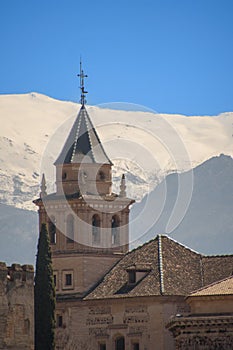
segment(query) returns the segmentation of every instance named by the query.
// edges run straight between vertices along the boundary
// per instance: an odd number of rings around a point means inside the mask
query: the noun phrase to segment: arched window
[[[112,239],[112,243],[113,245],[117,245],[120,244],[120,240],[119,223],[119,219],[117,215],[114,215],[112,218],[111,227]]]
[[[100,218],[96,213],[94,216],[93,214],[92,221],[92,240],[93,244],[99,244],[100,242]]]
[[[106,178],[105,173],[103,171],[99,171],[99,180],[104,181]]]
[[[55,226],[56,221],[54,216],[51,216],[51,218],[49,220],[48,226],[50,241],[51,244],[56,244],[56,224]]]
[[[72,214],[70,214],[67,216],[66,225],[67,225],[66,228],[66,237],[67,243],[73,243],[74,241],[74,218]]]
[[[125,350],[125,341],[124,337],[118,337],[117,339],[116,337],[115,344],[115,350]]]

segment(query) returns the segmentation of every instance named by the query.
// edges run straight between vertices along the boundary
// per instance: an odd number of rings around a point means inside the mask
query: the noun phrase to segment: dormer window
[[[144,264],[146,265],[140,264],[135,264],[135,265],[128,267],[126,271],[127,271],[128,275],[128,284],[130,285],[135,284],[141,280],[151,271],[151,267],[150,264]]]
[[[127,281],[119,288],[115,294],[126,294],[138,286],[143,279],[150,273],[151,269],[151,264],[136,264],[128,267],[126,270],[128,277]]]
[[[128,271],[128,280],[129,284],[133,284],[136,283],[136,272],[135,270],[132,270]]]

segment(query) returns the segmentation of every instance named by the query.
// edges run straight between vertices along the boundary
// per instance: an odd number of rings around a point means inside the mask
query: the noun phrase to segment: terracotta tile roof
[[[209,283],[210,280],[216,281],[230,275],[233,269],[233,255],[225,256],[204,256],[180,244],[166,235],[159,235],[154,239],[135,249],[127,254],[106,274],[95,288],[86,297],[86,299],[118,298],[127,297],[165,295],[187,295],[193,291]],[[135,281],[130,283],[129,276],[135,270]]]
[[[217,256],[203,256],[201,260],[203,273],[203,285],[208,285],[218,280],[222,280],[225,277],[232,275],[233,269],[233,255],[219,255],[221,256],[215,255]]]
[[[191,294],[190,295],[189,297],[207,296],[218,295],[233,295],[233,276],[231,276],[229,277],[224,279],[220,281],[218,281],[212,284],[202,288]]]
[[[200,261],[201,255],[182,245],[168,237],[162,235],[162,245],[163,267],[164,294],[169,295],[185,295],[201,286]]]
[[[187,295],[193,291],[207,284],[210,279],[218,280],[231,274],[233,267],[233,255],[225,256],[204,256],[182,245],[165,235],[159,235],[154,239],[135,249],[127,254],[106,274],[95,288],[87,295],[87,299],[117,298],[143,296],[168,295]],[[130,283],[129,278],[129,274],[135,269],[135,283]]]
[[[104,298],[113,297],[118,298],[126,296],[124,295],[130,296],[151,295],[160,293],[160,283],[158,265],[158,256],[156,256],[156,251],[158,251],[158,240],[153,240],[142,246],[134,250],[127,254],[105,275],[103,279],[99,284],[87,297],[88,299],[97,298]],[[127,288],[128,284],[128,274],[127,270],[133,265],[138,263],[143,264],[151,263],[151,270],[147,271],[141,280],[137,282],[132,286],[133,288]]]

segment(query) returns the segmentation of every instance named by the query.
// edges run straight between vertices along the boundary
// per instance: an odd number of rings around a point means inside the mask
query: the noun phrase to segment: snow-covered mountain
[[[233,233],[231,215],[233,208],[232,195],[233,159],[222,154],[233,156],[233,112],[222,114],[218,116],[197,116],[167,115],[148,112],[137,112],[94,107],[86,107],[107,153],[113,162],[113,190],[118,193],[121,174],[126,172],[128,196],[139,200],[144,196],[143,200],[131,209],[131,242],[133,246],[152,238],[158,233],[168,232],[176,239],[192,248],[205,253],[224,253],[231,252],[229,248]],[[38,220],[32,200],[38,196],[42,172],[46,173],[48,192],[53,191],[55,174],[53,164],[61,149],[80,108],[78,104],[56,100],[36,93],[22,95],[0,95],[0,116],[1,120],[0,139],[0,251],[1,260],[9,262],[34,262],[38,232],[37,224]]]
[[[233,230],[233,217],[232,213],[233,207],[233,160],[231,156],[219,155],[221,156],[211,158],[195,168],[192,175],[190,171],[180,174],[170,174],[148,195],[139,203],[133,205],[131,211],[131,222],[130,226],[131,238],[131,242],[136,246],[155,237],[159,233],[166,233],[181,243],[201,253],[208,254],[232,254]],[[186,202],[184,197],[179,198],[178,194],[183,182],[184,188],[188,183],[191,175],[194,180],[190,202]],[[184,203],[189,204],[184,208]]]
[[[233,155],[233,127],[233,112],[222,114],[218,116],[190,116],[158,114],[146,111],[142,112],[115,110],[90,106],[88,111],[107,153],[115,165],[113,169],[114,191],[118,192],[121,173],[126,173],[128,195],[139,200],[153,189],[167,174],[175,172],[182,172],[196,166],[206,160],[221,153],[228,155]],[[49,191],[54,191],[54,168],[53,163],[60,151],[79,109],[79,105],[71,102],[60,101],[35,93],[21,95],[0,95],[0,116],[1,120],[0,139],[0,203],[26,209],[35,209],[32,203],[32,199],[38,196],[41,173],[45,172]]]
[[[176,240],[201,253],[208,254],[232,254],[233,224],[233,179],[233,159],[229,156],[222,155],[218,157],[214,157],[200,165],[193,170],[194,184],[190,203],[187,208],[182,208],[183,201],[177,201],[177,194],[179,191],[179,185],[182,181],[186,184],[190,176],[190,171],[180,174],[170,174],[147,196],[139,203],[134,204],[131,209],[130,218],[130,233],[131,247],[134,247],[147,241],[155,237],[159,233],[167,233]],[[5,261],[9,264],[13,262],[26,263],[35,263],[36,249],[38,237],[38,214],[34,211],[30,211],[0,204],[0,260]],[[171,220],[172,214],[177,203],[178,216],[181,220],[176,227],[177,221]],[[164,188],[166,188],[166,195],[164,199]]]

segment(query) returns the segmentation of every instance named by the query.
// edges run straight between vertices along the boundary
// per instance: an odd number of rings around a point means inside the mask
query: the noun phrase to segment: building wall
[[[209,296],[191,296],[187,298],[187,302],[190,306],[190,313],[173,316],[168,323],[167,327],[173,335],[176,345],[175,350],[191,350],[195,349],[200,350],[218,349],[229,350],[233,349],[233,295],[217,295],[213,296]]]
[[[62,164],[56,166],[56,176],[57,194],[70,194],[74,193],[78,191],[82,194],[85,194],[87,192],[98,195],[109,194],[111,193],[112,180],[111,169],[111,164],[103,164],[87,163],[83,162],[81,163]]]
[[[125,349],[129,350],[133,350],[135,343],[140,345],[140,350],[174,350],[174,341],[171,334],[164,328],[170,316],[175,313],[187,311],[187,306],[184,301],[184,297],[167,297],[159,296],[157,297],[145,297],[123,298],[103,300],[77,301],[58,301],[57,306],[57,319],[62,316],[62,324],[56,328],[56,350],[82,350],[96,350],[101,349],[100,345],[105,344],[107,350],[115,350],[115,340],[119,337],[124,337],[125,341]]]
[[[109,270],[111,266],[119,260],[120,256],[108,255],[103,253],[100,258],[96,253],[96,257],[94,254],[87,255],[79,253],[80,254],[63,254],[60,256],[53,256],[53,270],[56,277],[56,294],[64,293],[68,294],[79,293],[83,293],[89,289]],[[65,277],[68,273],[72,275],[72,285],[66,286]]]
[[[128,230],[129,214],[129,206],[132,202],[128,199],[120,198],[116,199],[113,197],[106,200],[93,198],[85,199],[85,200],[78,198],[69,201],[63,198],[58,200],[54,199],[50,200],[38,201],[40,222],[40,228],[42,223],[49,223],[53,217],[56,227],[56,245],[51,245],[52,252],[58,250],[71,249],[76,250],[80,248],[84,249],[99,248],[110,249],[114,251],[126,253],[128,250],[129,234]],[[97,214],[99,216],[100,222],[100,240],[99,244],[94,244],[92,234],[92,217]],[[114,245],[112,242],[111,228],[113,216],[117,216],[119,220],[119,243]],[[67,229],[67,219],[71,214],[74,219],[74,227],[73,248],[65,239],[70,238]]]
[[[188,302],[190,305],[193,314],[208,314],[212,313],[210,314],[232,313],[233,315],[233,295],[224,295],[220,296],[211,296],[195,297],[189,298]]]
[[[10,349],[13,350],[30,350],[34,349],[34,273],[33,266],[29,265],[25,265],[21,266],[17,264],[13,264],[10,268],[7,268],[5,263],[0,262],[0,349],[6,350]]]

